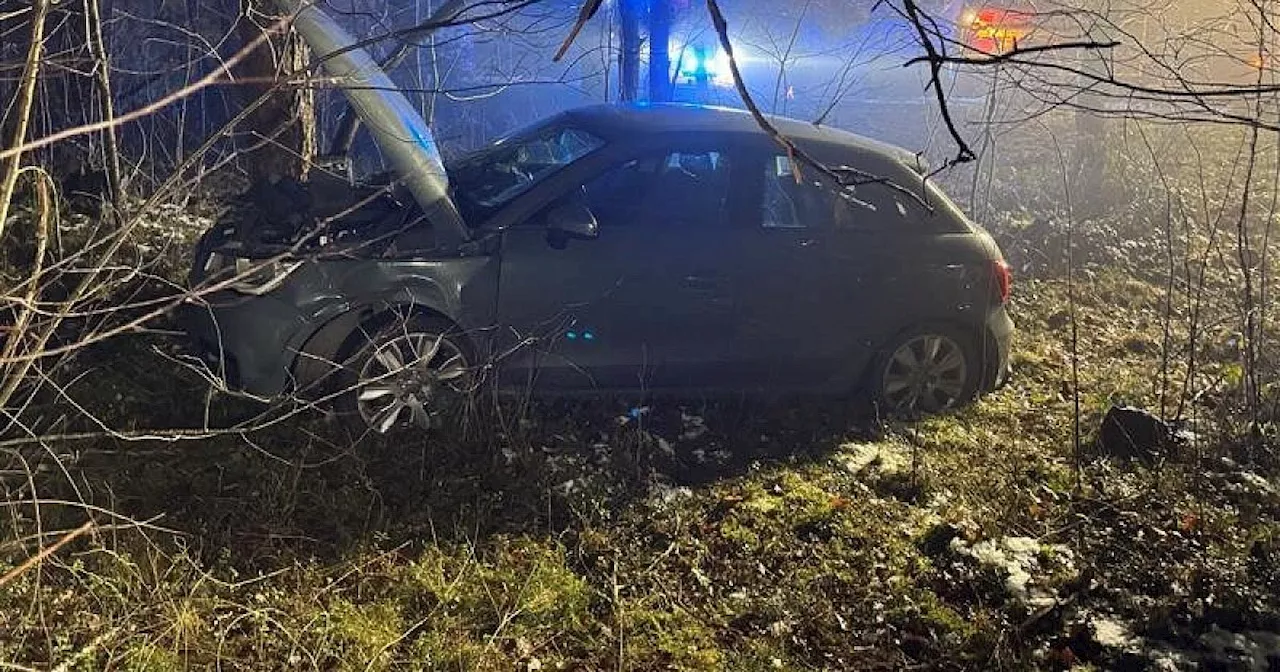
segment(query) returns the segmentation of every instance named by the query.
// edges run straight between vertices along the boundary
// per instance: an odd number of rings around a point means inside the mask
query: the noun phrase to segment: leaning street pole
[[[438,241],[444,246],[453,246],[466,240],[468,236],[460,215],[448,193],[448,178],[433,135],[423,118],[404,96],[401,90],[365,50],[356,46],[357,41],[331,17],[316,6],[296,0],[275,0],[280,9],[293,15],[293,28],[306,42],[325,71],[343,91],[353,109],[365,122],[375,140],[430,221]]]

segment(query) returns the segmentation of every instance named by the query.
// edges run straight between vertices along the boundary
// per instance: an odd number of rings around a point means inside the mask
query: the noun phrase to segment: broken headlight
[[[204,266],[204,275],[208,282],[217,283],[231,281],[227,288],[237,292],[258,296],[268,293],[279,287],[302,263],[301,261],[276,258],[259,259],[231,256],[218,252],[211,252]]]

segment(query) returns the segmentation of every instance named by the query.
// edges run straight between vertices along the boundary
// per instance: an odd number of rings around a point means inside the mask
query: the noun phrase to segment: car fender
[[[434,315],[454,323],[438,294],[434,295],[419,288],[405,287],[400,291],[361,302],[348,302],[336,310],[327,310],[315,328],[307,333],[293,360],[292,372],[295,390],[305,397],[314,395],[306,393],[316,389],[340,369],[344,351],[352,337],[360,328],[398,311],[424,313]]]
[[[429,314],[454,324],[470,341],[476,352],[485,353],[485,334],[493,322],[496,297],[496,258],[477,257],[465,260],[449,260],[450,268],[415,269],[411,266],[398,268],[378,266],[355,268],[333,280],[337,290],[334,295],[346,298],[338,302],[327,302],[312,314],[312,327],[299,337],[292,369],[296,390],[311,389],[338,369],[345,345],[362,325],[370,325],[384,316],[407,312]]]

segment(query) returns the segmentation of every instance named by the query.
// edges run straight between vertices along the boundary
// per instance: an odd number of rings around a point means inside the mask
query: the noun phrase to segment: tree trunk
[[[45,20],[50,4],[47,0],[36,0],[31,16],[29,48],[18,90],[18,96],[13,106],[15,112],[11,140],[4,147],[19,149],[25,143],[34,105],[37,83],[41,69],[45,28]],[[23,155],[22,151],[17,151],[0,166],[0,239],[3,239],[4,227],[13,197]]]
[[[316,135],[313,88],[291,85],[286,81],[292,77],[303,77],[306,72],[308,50],[296,35],[274,35],[258,46],[236,69],[236,77],[246,82],[239,89],[245,103],[275,89],[275,94],[248,117],[240,148],[242,161],[251,179],[274,183],[283,178],[305,179],[315,155]],[[237,29],[242,41],[248,43],[257,38],[264,29],[246,17],[242,17]]]
[[[95,80],[101,100],[103,121],[114,124],[115,117],[114,96],[111,84],[109,56],[103,29],[102,9],[98,0],[84,0],[86,19],[86,34],[95,63]],[[111,126],[103,131],[104,151],[104,168],[108,179],[109,195],[108,199],[115,208],[121,205],[122,183],[119,146],[115,127]]]
[[[620,30],[621,36],[620,71],[620,97],[622,101],[629,102],[637,100],[639,91],[640,23],[639,0],[622,0],[620,7]]]

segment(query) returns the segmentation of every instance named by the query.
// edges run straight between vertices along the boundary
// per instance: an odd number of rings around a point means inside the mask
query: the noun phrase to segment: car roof
[[[766,136],[765,132],[750,113],[744,110],[714,106],[673,103],[616,103],[584,106],[565,111],[560,116],[580,127],[610,139],[633,137],[637,134],[664,134],[710,132]],[[790,118],[765,114],[767,120],[781,133],[801,145],[814,144],[834,145],[856,154],[898,161],[914,168],[917,164],[916,155],[906,149],[843,130]]]

